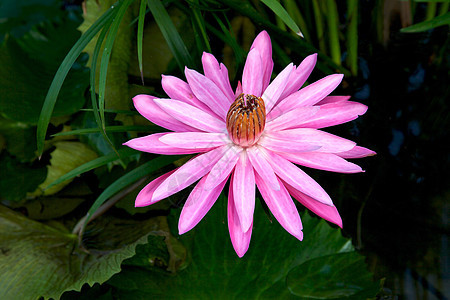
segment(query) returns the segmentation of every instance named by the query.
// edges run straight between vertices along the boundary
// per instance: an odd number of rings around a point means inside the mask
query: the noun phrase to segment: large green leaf
[[[270,223],[260,207],[256,210],[253,231],[253,236],[249,251],[243,258],[238,258],[230,243],[226,218],[225,197],[221,197],[195,230],[180,237],[187,247],[191,257],[190,264],[176,275],[154,270],[148,260],[139,267],[124,267],[123,271],[107,281],[116,288],[120,299],[142,299],[154,297],[161,299],[179,299],[183,298],[202,299],[273,299],[298,299],[306,295],[297,291],[300,285],[315,287],[317,277],[311,276],[309,268],[320,269],[330,260],[336,260],[332,270],[339,270],[343,284],[349,285],[355,282],[353,276],[357,273],[360,277],[358,282],[360,289],[348,292],[348,296],[370,289],[373,297],[378,290],[372,287],[379,284],[371,281],[372,275],[367,271],[362,257],[354,251],[350,241],[342,236],[339,230],[331,227],[324,221],[310,216],[306,213],[301,215],[305,232],[302,243],[290,235],[276,222]],[[326,295],[323,299],[330,298]]]
[[[37,299],[41,296],[58,299],[65,290],[80,290],[84,283],[91,285],[97,282],[101,283],[120,271],[122,260],[134,256],[136,245],[146,242],[148,234],[157,231],[161,231],[161,219],[149,219],[145,221],[132,221],[113,218],[104,218],[90,228],[90,235],[86,236],[89,247],[89,253],[82,251],[76,247],[77,237],[66,230],[61,224],[56,228],[28,219],[22,215],[0,205],[0,264],[2,268],[0,275],[0,299]]]
[[[34,160],[37,156],[36,149],[37,151],[36,142],[36,127],[28,125],[21,122],[16,122],[9,120],[4,119],[0,119],[0,134],[4,137],[6,145],[7,150],[10,154],[14,156],[22,162],[26,162]]]
[[[359,299],[373,296],[379,290],[379,283],[370,281],[372,276],[364,267],[364,257],[355,252],[348,252],[346,253],[333,254],[328,256],[324,256],[310,260],[296,267],[288,274],[286,283],[292,294],[302,297],[314,299],[323,299],[346,298],[358,295]],[[374,291],[370,288],[373,287]]]
[[[18,40],[10,37],[0,46],[0,89],[2,93],[0,100],[0,110],[2,114],[10,119],[30,124],[36,124],[49,86],[63,56],[70,46],[79,36],[74,24],[68,21],[62,24],[47,23],[38,27]],[[54,116],[71,114],[77,112],[83,105],[85,101],[83,94],[88,84],[87,69],[82,66],[82,61],[79,61],[68,75],[67,82],[63,85],[60,96],[65,99],[57,104],[53,112]]]
[[[32,29],[32,27],[50,19],[54,20],[63,17],[67,12],[59,8],[60,0],[29,0],[25,1],[7,0],[2,0],[0,3],[0,28],[0,44],[6,33],[18,38],[22,36]]]
[[[39,184],[40,184],[45,180],[47,172],[45,167],[35,167],[29,164],[21,163],[5,153],[0,154],[0,199],[10,202],[18,202],[25,199],[27,192],[31,192],[35,190]]]

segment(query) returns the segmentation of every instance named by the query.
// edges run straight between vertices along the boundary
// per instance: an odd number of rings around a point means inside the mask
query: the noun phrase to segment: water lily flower
[[[200,153],[180,167],[153,180],[138,193],[135,205],[139,207],[153,204],[185,188],[198,181],[185,203],[179,219],[179,233],[183,234],[196,226],[214,204],[229,178],[228,206],[228,226],[232,244],[238,256],[242,257],[248,249],[252,231],[256,186],[275,219],[291,234],[299,240],[303,238],[301,219],[291,196],[319,216],[341,227],[342,220],[330,197],[321,186],[296,165],[335,172],[346,173],[362,172],[362,168],[346,159],[374,155],[374,151],[358,146],[354,142],[326,132],[320,129],[350,121],[365,113],[367,109],[365,105],[350,101],[348,96],[328,96],[342,81],[343,74],[333,74],[301,88],[316,65],[317,53],[306,57],[297,68],[292,62],[270,82],[273,68],[271,41],[267,32],[263,31],[254,40],[245,63],[241,81],[234,92],[230,84],[227,68],[209,53],[203,53],[202,60],[204,75],[194,70],[184,69],[187,82],[172,76],[162,76],[162,87],[170,98],[162,99],[147,95],[139,95],[133,98],[135,106],[139,113],[150,121],[173,132],[158,133],[130,140],[125,145],[137,150],[152,153],[170,155]]]

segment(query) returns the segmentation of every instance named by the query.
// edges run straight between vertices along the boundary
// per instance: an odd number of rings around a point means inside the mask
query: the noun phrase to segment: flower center
[[[248,147],[254,145],[258,140],[264,130],[266,114],[264,100],[260,97],[255,97],[257,96],[241,93],[231,105],[227,115],[226,123],[228,132],[230,137],[234,143],[243,147]]]

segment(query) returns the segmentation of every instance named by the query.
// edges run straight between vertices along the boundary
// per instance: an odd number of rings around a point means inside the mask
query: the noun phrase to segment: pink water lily
[[[242,257],[248,249],[252,231],[256,186],[274,216],[285,229],[299,240],[303,238],[301,219],[291,196],[319,216],[341,227],[342,220],[330,197],[320,185],[296,165],[329,171],[344,173],[362,172],[362,168],[346,159],[363,157],[376,154],[369,149],[358,146],[352,141],[328,133],[320,129],[350,121],[365,113],[367,109],[365,105],[350,101],[348,96],[328,96],[342,81],[343,74],[333,74],[301,88],[316,64],[317,54],[310,55],[297,67],[291,63],[270,82],[273,68],[271,41],[268,34],[264,30],[254,40],[245,63],[242,78],[235,91],[231,88],[227,68],[208,53],[204,53],[202,59],[204,75],[186,67],[185,74],[187,82],[172,76],[162,76],[162,87],[170,98],[162,99],[147,95],[134,96],[134,104],[139,113],[152,122],[171,131],[132,139],[124,144],[134,149],[146,152],[167,155],[200,153],[181,167],[157,178],[144,187],[137,197],[135,205],[139,207],[153,204],[185,188],[198,181],[183,207],[179,221],[179,233],[183,234],[196,226],[217,200],[226,183],[230,179],[228,198],[228,225],[232,244],[238,256]]]

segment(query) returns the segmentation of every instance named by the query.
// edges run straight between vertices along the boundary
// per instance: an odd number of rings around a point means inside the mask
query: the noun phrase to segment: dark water
[[[378,156],[358,161],[367,171],[361,175],[346,175],[337,179],[334,175],[319,175],[321,184],[328,185],[334,191],[339,190],[338,195],[333,195],[345,222],[344,227],[346,233],[353,237],[356,245],[366,255],[371,270],[377,278],[385,278],[385,295],[387,299],[450,299],[449,229],[450,191],[449,169],[450,165],[449,127],[450,113],[449,107],[450,95],[448,36],[448,27],[442,27],[426,33],[410,34],[392,33],[387,47],[364,42],[364,34],[360,43],[363,55],[360,59],[361,76],[357,80],[348,82],[348,88],[343,91],[350,95],[353,90],[354,98],[369,106],[368,113],[347,127],[347,137],[349,132],[358,143],[376,151]]]

